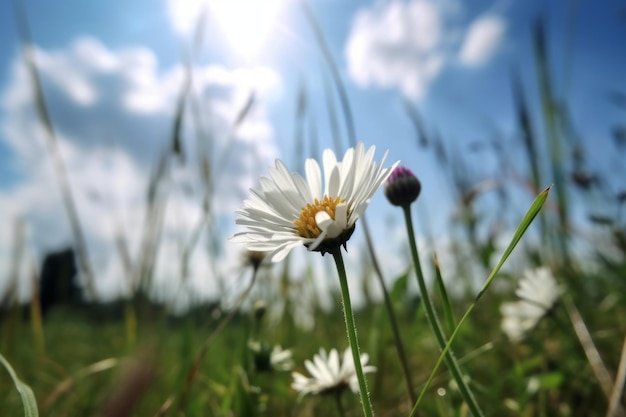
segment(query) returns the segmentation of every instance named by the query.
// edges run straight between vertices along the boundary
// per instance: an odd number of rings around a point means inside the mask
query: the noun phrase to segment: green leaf
[[[17,376],[15,372],[7,360],[0,353],[0,361],[10,375],[17,390],[20,395],[24,409],[24,417],[39,417],[37,403],[33,392],[31,388],[20,380]]]
[[[448,331],[452,331],[456,326],[454,315],[445,285],[441,273],[440,266],[437,255],[435,253],[434,261],[433,259],[434,265],[436,281],[436,286],[438,294],[441,300],[444,316],[444,321]]]
[[[410,269],[408,269],[398,277],[395,279],[392,289],[390,293],[390,297],[393,303],[398,303],[403,301],[405,296],[408,283],[408,279],[410,274]]]

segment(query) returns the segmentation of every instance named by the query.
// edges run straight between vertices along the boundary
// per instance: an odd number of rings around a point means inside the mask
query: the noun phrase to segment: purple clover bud
[[[398,166],[390,175],[385,185],[384,190],[385,195],[391,204],[397,206],[405,206],[409,205],[415,201],[421,192],[421,183],[413,173],[411,170],[403,166]]]

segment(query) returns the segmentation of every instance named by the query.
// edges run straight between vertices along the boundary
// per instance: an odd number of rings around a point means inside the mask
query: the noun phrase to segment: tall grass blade
[[[552,178],[556,191],[556,199],[559,225],[556,235],[556,244],[561,256],[560,257],[564,265],[570,265],[570,260],[567,240],[568,220],[568,205],[563,164],[563,149],[558,127],[559,115],[551,80],[545,33],[544,23],[540,19],[535,25],[533,34],[535,63],[538,76],[542,111],[550,153],[550,162]]]
[[[8,361],[0,353],[0,362],[10,375],[14,385],[20,396],[24,409],[24,417],[38,417],[39,413],[35,396],[31,388],[20,380]]]
[[[258,269],[258,265],[253,268],[253,273],[249,284],[236,301],[228,315],[222,320],[218,326],[209,336],[205,341],[196,355],[192,364],[188,369],[185,378],[180,394],[180,398],[178,410],[182,411],[186,409],[190,390],[192,385],[196,379],[197,373],[209,349],[217,338],[231,321],[239,312],[239,310],[251,292],[256,281]]]
[[[74,375],[68,377],[59,383],[52,393],[50,393],[44,401],[43,406],[43,410],[47,409],[57,401],[59,397],[68,392],[79,380],[98,373],[106,371],[120,364],[121,360],[118,358],[109,358],[94,363],[78,370]]]
[[[37,353],[42,356],[46,354],[45,341],[43,326],[43,321],[40,300],[39,281],[37,273],[33,266],[31,280],[33,290],[30,302],[30,311],[31,327]]]
[[[294,159],[297,161],[304,161],[304,132],[305,122],[308,105],[308,97],[305,83],[301,82],[298,89],[296,111],[294,123]],[[297,162],[301,165],[304,162]],[[299,168],[303,168],[303,164],[299,167]]]
[[[421,399],[431,383],[460,329],[469,315],[473,310],[480,299],[488,288],[503,265],[519,242],[522,237],[547,200],[551,186],[540,193],[535,199],[518,226],[509,244],[498,263],[489,275],[475,299],[465,312],[452,333],[441,353],[428,379],[421,392],[417,402],[414,407],[411,415],[415,415],[418,406]]]
[[[429,144],[429,140],[428,136],[426,132],[425,125],[421,115],[416,107],[405,98],[404,97],[403,102],[404,108],[410,121],[411,121],[414,127],[416,133],[417,139],[417,144],[421,147],[427,147]]]
[[[450,332],[456,327],[456,324],[452,307],[445,284],[443,280],[440,268],[440,264],[437,255],[435,254],[433,262],[434,267],[435,271],[435,279],[437,291],[442,304],[443,313],[444,317],[444,321]]]
[[[326,104],[333,143],[333,146],[336,151],[340,153],[344,150],[342,142],[339,123],[336,109],[331,88],[329,84],[328,77],[322,77],[323,84],[323,88]]]
[[[620,404],[620,402],[626,402],[624,399],[624,391],[626,380],[626,335],[622,347],[621,356],[615,381],[612,392],[610,396],[609,405],[607,412],[606,417],[621,417],[625,416],[623,407]]]
[[[567,293],[562,296],[562,301],[574,329],[576,335],[582,347],[591,368],[606,398],[610,401],[613,384],[612,378],[604,362],[578,309],[572,299],[570,295]]]
[[[185,110],[188,95],[191,83],[191,69],[189,63],[186,66],[186,76],[178,98],[172,133],[171,150],[172,154],[178,156],[183,163],[186,160],[182,142],[182,133]]]
[[[301,4],[303,8],[305,16],[314,32],[318,45],[327,64],[331,72],[331,75],[338,92],[342,109],[346,123],[346,127],[348,134],[349,143],[351,147],[355,147],[357,142],[354,120],[347,93],[344,85],[337,65],[331,53],[322,31],[306,0],[301,0]]]
[[[65,164],[61,154],[55,130],[47,107],[39,73],[35,62],[34,49],[31,39],[27,17],[23,5],[19,0],[14,0],[14,7],[18,30],[20,34],[22,53],[28,73],[30,82],[34,95],[37,114],[45,129],[50,154],[59,184],[62,197],[68,216],[73,237],[80,270],[84,278],[85,290],[90,300],[97,300],[97,294],[95,288],[93,271],[90,264],[86,241],[81,224]]]

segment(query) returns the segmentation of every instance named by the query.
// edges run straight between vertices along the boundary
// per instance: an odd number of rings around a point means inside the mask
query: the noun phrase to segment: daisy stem
[[[383,298],[388,315],[396,347],[397,352],[401,365],[403,371],[411,405],[417,402],[416,392],[414,388],[405,351],[403,345],[397,320],[389,293],[386,286],[382,271],[378,262],[376,254],[374,249],[368,224],[365,215],[362,218],[363,228],[367,245],[371,256],[371,260],[383,293]]]
[[[339,391],[335,394],[335,398],[339,416],[341,417],[345,417],[345,413],[341,399],[341,392]]]
[[[428,293],[418,254],[416,241],[413,229],[413,223],[410,204],[402,206],[403,209],[410,247],[421,296],[425,308],[427,319],[433,332],[441,350],[445,350],[447,343],[446,338]],[[468,406],[472,414],[476,417],[482,417],[483,414],[471,390],[464,379],[463,374],[457,361],[450,348],[445,354],[444,359],[459,388],[459,390]],[[428,385],[426,385],[420,394],[418,401],[412,411],[411,416],[415,415],[418,405]]]
[[[347,333],[351,349],[356,373],[359,385],[359,392],[365,417],[373,417],[373,409],[369,395],[367,384],[362,368],[355,322],[351,305],[349,291],[346,274],[345,267],[341,253],[341,249],[338,245],[338,247],[330,251],[334,258],[338,273],[342,294],[342,301]]]

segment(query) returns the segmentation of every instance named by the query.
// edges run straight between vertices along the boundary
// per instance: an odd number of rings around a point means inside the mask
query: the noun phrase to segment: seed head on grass
[[[356,222],[368,206],[372,196],[389,176],[397,164],[383,169],[386,153],[378,164],[373,160],[375,147],[371,147],[366,151],[362,142],[355,147],[347,150],[340,162],[333,151],[327,148],[323,154],[323,178],[319,164],[313,159],[308,159],[305,164],[306,179],[299,174],[288,170],[282,161],[276,160],[275,167],[269,169],[269,177],[261,177],[261,190],[251,190],[252,196],[237,213],[236,223],[249,229],[234,235],[231,241],[245,243],[248,250],[268,252],[268,256],[274,263],[283,260],[293,248],[303,244],[310,251],[318,251],[323,254],[346,244],[354,230]]]

